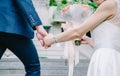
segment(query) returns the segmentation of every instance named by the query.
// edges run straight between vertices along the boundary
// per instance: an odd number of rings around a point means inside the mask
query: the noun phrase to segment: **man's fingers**
[[[44,36],[46,36],[48,34],[43,27],[42,28],[39,33],[43,35]]]
[[[44,46],[45,44],[43,40],[40,40],[41,45]]]
[[[43,29],[40,33],[39,31],[40,34],[44,36],[48,35],[48,33]]]
[[[47,48],[51,47],[51,45],[46,45],[44,46],[47,50]]]
[[[42,40],[43,38],[43,36],[41,34],[37,33],[36,34],[36,35],[38,39],[38,40]]]
[[[44,26],[37,26],[37,31],[40,35],[41,33],[41,36],[45,37],[48,33],[46,31],[43,27]]]
[[[45,44],[43,40],[43,36],[41,34],[37,33],[36,34],[36,35],[42,46],[44,46],[44,44]]]

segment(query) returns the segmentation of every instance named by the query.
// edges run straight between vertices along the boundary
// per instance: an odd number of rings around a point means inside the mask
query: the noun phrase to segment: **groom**
[[[41,25],[42,25],[42,23],[37,13],[36,12],[32,2],[32,0],[0,0],[0,58],[1,58],[7,48],[8,49],[10,50],[21,60],[25,67],[26,75],[24,76],[40,76],[40,65],[38,57],[37,51],[31,39],[34,37],[34,29],[38,30],[37,31],[37,36],[38,38],[41,42],[42,46],[44,46],[43,42],[43,38],[47,35],[47,33],[43,28]]]

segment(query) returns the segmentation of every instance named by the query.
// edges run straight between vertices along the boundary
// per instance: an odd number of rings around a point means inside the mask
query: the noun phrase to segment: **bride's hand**
[[[48,34],[44,39],[44,45],[45,43],[44,47],[47,48],[49,47],[54,43],[53,38],[54,37],[53,34]]]
[[[84,44],[88,44],[92,47],[94,47],[94,44],[91,38],[87,36],[83,36],[81,39],[81,43]]]

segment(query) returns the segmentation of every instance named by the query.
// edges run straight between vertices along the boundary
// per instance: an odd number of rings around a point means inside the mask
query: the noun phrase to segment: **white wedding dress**
[[[89,65],[88,72],[87,76],[120,76],[120,0],[115,1],[117,2],[118,12],[117,10],[117,15],[115,17],[110,20],[103,22],[102,24],[97,27],[91,32],[92,36],[95,46],[95,51],[92,57]]]

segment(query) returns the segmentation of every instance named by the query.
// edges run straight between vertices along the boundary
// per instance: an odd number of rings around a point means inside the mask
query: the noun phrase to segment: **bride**
[[[95,51],[92,57],[89,65],[88,72],[87,76],[120,76],[120,71],[119,73],[120,67],[120,0],[92,0],[99,6],[95,12],[82,23],[78,26],[64,32],[59,34],[55,35],[50,34],[44,38],[45,47],[47,47],[53,44],[53,43],[62,42],[68,41],[73,39],[80,38],[86,33],[89,31],[91,31],[94,44],[95,50]],[[77,13],[76,11],[74,14]]]

